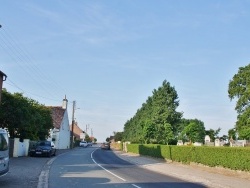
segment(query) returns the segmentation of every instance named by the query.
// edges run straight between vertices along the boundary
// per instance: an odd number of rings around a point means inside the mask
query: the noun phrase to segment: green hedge
[[[210,147],[204,146],[200,147],[188,146],[172,146],[168,145],[148,144],[144,145],[140,144],[128,144],[127,146],[128,152],[130,152],[153,157],[169,159],[175,161],[190,164],[188,163],[193,162],[198,163],[213,167],[218,166],[231,169],[236,170],[250,171],[250,148],[228,147]]]

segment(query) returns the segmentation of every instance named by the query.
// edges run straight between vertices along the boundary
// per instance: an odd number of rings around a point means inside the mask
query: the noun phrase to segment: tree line
[[[205,130],[204,124],[201,120],[195,119],[187,119],[183,118],[183,112],[175,111],[179,105],[178,95],[174,87],[169,84],[165,79],[162,84],[158,89],[154,89],[151,97],[150,95],[144,104],[139,108],[134,116],[125,123],[123,132],[115,132],[114,137],[115,141],[121,140],[126,141],[130,141],[133,143],[147,143],[170,144],[176,144],[178,139],[189,143],[198,142],[204,142],[205,135],[209,135],[213,142],[217,137],[221,140],[238,139],[250,139],[250,64],[244,67],[240,67],[238,71],[229,82],[228,89],[228,95],[231,100],[235,99],[237,100],[235,109],[238,114],[236,123],[234,127],[228,130],[228,135],[218,136],[221,129],[222,128]]]
[[[49,130],[53,128],[53,123],[51,114],[51,110],[47,107],[30,98],[24,97],[22,93],[16,93],[12,94],[3,89],[2,94],[2,101],[0,105],[0,127],[7,129],[11,138],[17,137],[23,139],[27,138],[33,140],[42,140],[46,138],[49,134]]]
[[[177,108],[179,105],[178,95],[174,87],[169,84],[165,79],[162,84],[158,89],[154,89],[152,93],[153,95],[148,97],[145,103],[143,103],[141,108],[137,110],[136,114],[129,120],[125,123],[124,127],[124,131],[122,134],[122,140],[128,140],[134,143],[148,143],[171,144],[176,144],[178,139],[179,140],[194,142],[202,142],[206,133],[205,128],[203,122],[197,119],[186,119],[182,118],[183,114],[182,112],[178,112]]]

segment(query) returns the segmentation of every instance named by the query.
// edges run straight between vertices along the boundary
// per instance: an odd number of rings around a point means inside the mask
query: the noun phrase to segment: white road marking
[[[95,150],[91,153],[91,157],[92,161],[100,167],[107,172],[120,179],[123,181],[127,181],[126,180],[119,176],[113,173],[102,166],[95,161],[92,155],[96,150]]]
[[[137,188],[142,188],[134,184],[131,185]]]

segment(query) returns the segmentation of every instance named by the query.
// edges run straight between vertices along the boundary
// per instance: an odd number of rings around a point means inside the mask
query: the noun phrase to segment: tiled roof
[[[51,108],[52,112],[52,116],[53,124],[54,128],[60,129],[60,126],[62,122],[64,114],[66,109],[61,108],[63,107],[58,106],[54,107],[48,107]]]
[[[76,137],[78,139],[80,139],[80,133],[83,133],[83,131],[78,125],[76,121],[74,124],[74,128],[73,133],[75,138]],[[70,126],[70,130],[72,133],[72,123]]]

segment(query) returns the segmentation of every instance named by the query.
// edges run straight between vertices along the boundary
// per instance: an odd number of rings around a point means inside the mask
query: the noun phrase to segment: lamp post
[[[7,75],[2,72],[1,70],[0,73],[0,103],[1,101],[1,97],[2,87],[3,81],[5,81],[7,77]],[[1,25],[0,24],[0,26],[1,26]]]

